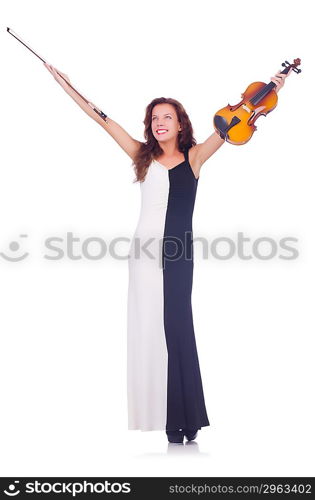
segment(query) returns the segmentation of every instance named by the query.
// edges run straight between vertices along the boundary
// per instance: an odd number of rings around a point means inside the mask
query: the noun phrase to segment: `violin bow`
[[[76,89],[56,70],[59,76],[83,99],[106,123],[108,123],[106,119],[108,116],[99,109],[92,103],[87,99]],[[14,37],[27,48],[42,61],[45,63],[47,62],[39,55],[25,42],[12,30],[8,27],[7,28],[7,32],[9,33]]]

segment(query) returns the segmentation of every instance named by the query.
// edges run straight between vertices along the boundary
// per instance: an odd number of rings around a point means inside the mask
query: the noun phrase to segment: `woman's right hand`
[[[76,90],[71,84],[69,77],[50,64],[44,62],[44,66],[48,69],[55,79],[71,98],[91,117],[103,126],[104,120],[99,115],[101,112],[101,110]]]
[[[55,79],[61,86],[65,91],[69,91],[71,87],[69,87],[68,83],[71,84],[69,77],[56,68],[49,64],[45,62],[44,65],[53,76]]]

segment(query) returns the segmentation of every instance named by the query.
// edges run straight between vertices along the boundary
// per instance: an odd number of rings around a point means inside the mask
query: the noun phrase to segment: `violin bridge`
[[[243,103],[242,108],[249,113],[250,113],[253,111],[249,108],[244,104]]]

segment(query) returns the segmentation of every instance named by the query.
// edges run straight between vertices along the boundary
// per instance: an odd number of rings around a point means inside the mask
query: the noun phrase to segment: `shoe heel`
[[[180,430],[176,431],[166,431],[167,436],[170,443],[183,443],[184,435],[184,434],[183,430]]]
[[[184,430],[184,434],[187,440],[188,441],[192,441],[196,439],[198,433],[198,429],[194,430]]]

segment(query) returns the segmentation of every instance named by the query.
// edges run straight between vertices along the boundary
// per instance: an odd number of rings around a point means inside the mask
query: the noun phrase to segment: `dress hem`
[[[128,431],[139,431],[143,432],[158,431],[162,431],[166,432],[166,428],[165,427],[161,428],[146,428],[132,427],[128,427]],[[210,426],[210,422],[209,424],[202,425],[197,429],[199,430],[203,427],[208,427]]]

